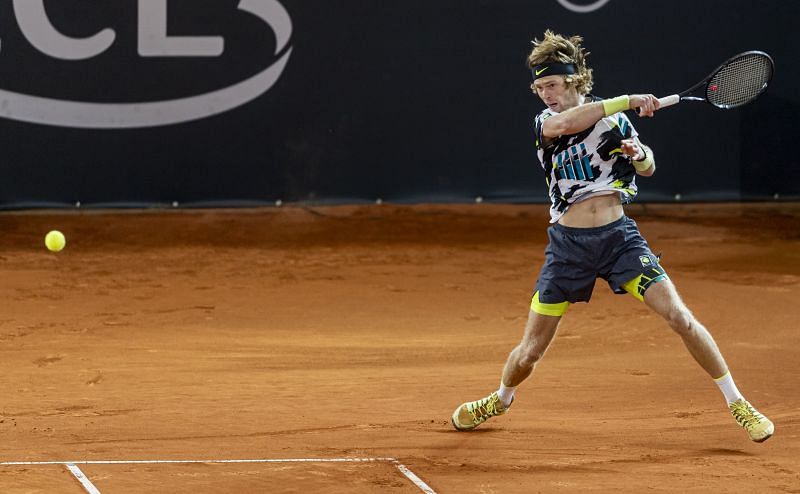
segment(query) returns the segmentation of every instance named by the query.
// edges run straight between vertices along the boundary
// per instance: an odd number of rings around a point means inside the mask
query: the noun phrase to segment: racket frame
[[[717,108],[728,109],[742,105],[728,106],[717,105],[709,101],[706,97],[688,96],[701,87],[707,88],[710,81],[722,70],[737,59],[750,55],[758,55],[764,57],[769,60],[771,69],[769,77],[760,90],[749,102],[761,95],[767,88],[771,81],[774,74],[774,61],[770,55],[762,51],[756,50],[751,50],[734,55],[721,64],[704,79],[690,88],[680,93],[667,96],[658,99],[661,108],[669,107],[682,101],[698,101],[705,102]]]

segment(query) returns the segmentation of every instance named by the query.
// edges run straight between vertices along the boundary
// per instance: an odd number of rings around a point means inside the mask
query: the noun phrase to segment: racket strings
[[[753,100],[764,90],[771,79],[773,70],[772,62],[768,57],[758,54],[749,54],[731,61],[718,71],[711,79],[706,88],[706,97],[708,101],[716,106],[724,108],[731,108],[745,104]]]

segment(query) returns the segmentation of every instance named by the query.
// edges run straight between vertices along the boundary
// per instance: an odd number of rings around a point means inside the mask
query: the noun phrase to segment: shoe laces
[[[747,428],[761,423],[764,417],[746,401],[737,401],[730,405],[733,416],[740,425]]]
[[[498,408],[499,399],[495,399],[494,395],[490,395],[490,396],[468,404],[468,411],[473,414],[476,420],[481,422],[492,416],[498,415],[500,411]]]

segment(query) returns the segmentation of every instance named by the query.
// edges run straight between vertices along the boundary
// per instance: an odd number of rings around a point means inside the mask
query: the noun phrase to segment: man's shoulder
[[[558,114],[555,112],[550,108],[548,107],[542,110],[536,115],[535,120],[540,123],[551,116]]]

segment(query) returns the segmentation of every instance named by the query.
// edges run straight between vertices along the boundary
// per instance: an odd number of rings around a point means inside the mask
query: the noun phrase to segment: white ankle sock
[[[508,387],[504,385],[501,380],[501,383],[498,392],[497,392],[501,402],[503,403],[504,407],[508,407],[512,403],[516,388],[517,387]]]
[[[729,371],[723,376],[714,380],[724,395],[729,405],[730,404],[740,399],[744,399],[742,394],[740,393],[735,384]]]

